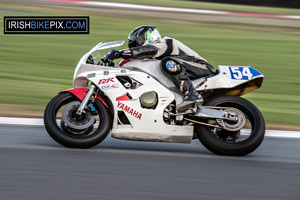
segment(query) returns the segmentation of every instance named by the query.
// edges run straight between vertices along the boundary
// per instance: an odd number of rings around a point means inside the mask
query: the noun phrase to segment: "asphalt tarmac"
[[[108,136],[104,142],[92,149],[69,149],[61,146],[52,140],[47,134],[43,127],[0,126],[0,200],[24,199],[28,200],[39,199],[114,199],[145,200],[170,199],[174,200],[205,199],[242,200],[273,199],[300,199],[300,139],[292,139],[266,138],[262,145],[253,153],[244,157],[232,157],[216,156],[205,149],[197,139],[190,144],[157,143],[125,141],[114,139]]]

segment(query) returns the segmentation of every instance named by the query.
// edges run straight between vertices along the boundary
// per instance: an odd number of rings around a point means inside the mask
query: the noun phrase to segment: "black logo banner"
[[[4,34],[89,34],[89,17],[83,17],[78,17],[4,17]]]

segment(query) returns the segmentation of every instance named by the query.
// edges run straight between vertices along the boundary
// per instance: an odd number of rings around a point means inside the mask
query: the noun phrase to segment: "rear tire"
[[[47,106],[44,113],[44,121],[45,127],[50,136],[57,142],[62,145],[67,147],[74,148],[89,148],[94,146],[98,144],[104,140],[110,131],[112,126],[112,118],[111,114],[108,110],[102,103],[102,102],[97,99],[94,101],[94,105],[98,113],[99,119],[99,125],[94,131],[90,131],[91,127],[86,128],[86,130],[82,130],[83,134],[70,134],[72,133],[71,129],[67,129],[64,127],[60,127],[57,122],[57,112],[65,105],[69,103],[75,101],[79,100],[70,93],[61,93],[52,99]],[[90,134],[85,134],[90,132]]]
[[[242,141],[238,142],[229,142],[224,140],[220,137],[213,133],[213,128],[203,125],[195,124],[195,131],[198,137],[201,142],[207,149],[216,154],[222,155],[233,156],[242,156],[250,153],[254,151],[262,142],[264,138],[265,130],[265,122],[263,117],[260,111],[250,102],[240,97],[234,96],[221,96],[210,100],[203,105],[208,106],[233,107],[241,110],[248,120],[251,127],[251,131],[250,136],[246,139]],[[227,134],[230,132],[221,130],[223,134]]]

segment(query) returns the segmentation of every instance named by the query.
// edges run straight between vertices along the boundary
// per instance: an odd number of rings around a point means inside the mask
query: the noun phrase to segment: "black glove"
[[[133,58],[132,57],[132,50],[130,49],[121,50],[121,51],[115,49],[111,49],[109,53],[107,55],[108,59],[112,60],[120,58],[127,59]]]
[[[106,56],[105,55],[102,59],[101,57],[100,65],[105,66],[109,66],[114,67],[115,65],[113,61],[111,60]]]

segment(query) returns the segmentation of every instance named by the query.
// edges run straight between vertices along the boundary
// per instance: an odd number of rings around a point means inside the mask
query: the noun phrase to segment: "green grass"
[[[141,17],[121,16],[108,16],[77,12],[59,10],[53,11],[43,11],[43,14],[37,9],[27,9],[33,15],[68,15],[90,15],[91,25],[90,35],[6,35],[0,34],[0,104],[15,104],[35,106],[44,106],[61,90],[72,87],[72,79],[74,69],[81,56],[97,43],[103,41],[126,39],[130,30],[141,24],[152,24],[158,27],[162,34],[178,39],[196,51],[216,67],[220,64],[229,65],[252,65],[266,76],[261,89],[252,92],[244,96],[258,106],[262,112],[267,122],[272,123],[300,125],[300,119],[300,39],[299,35],[300,28],[294,28],[270,26],[264,26],[265,30],[252,30],[250,26],[261,27],[240,23],[208,23],[193,21],[189,25],[183,21],[165,22],[158,17],[152,19]],[[3,24],[3,15],[0,14],[0,24]],[[13,5],[9,5],[10,10]],[[298,34],[292,34],[291,31]]]

